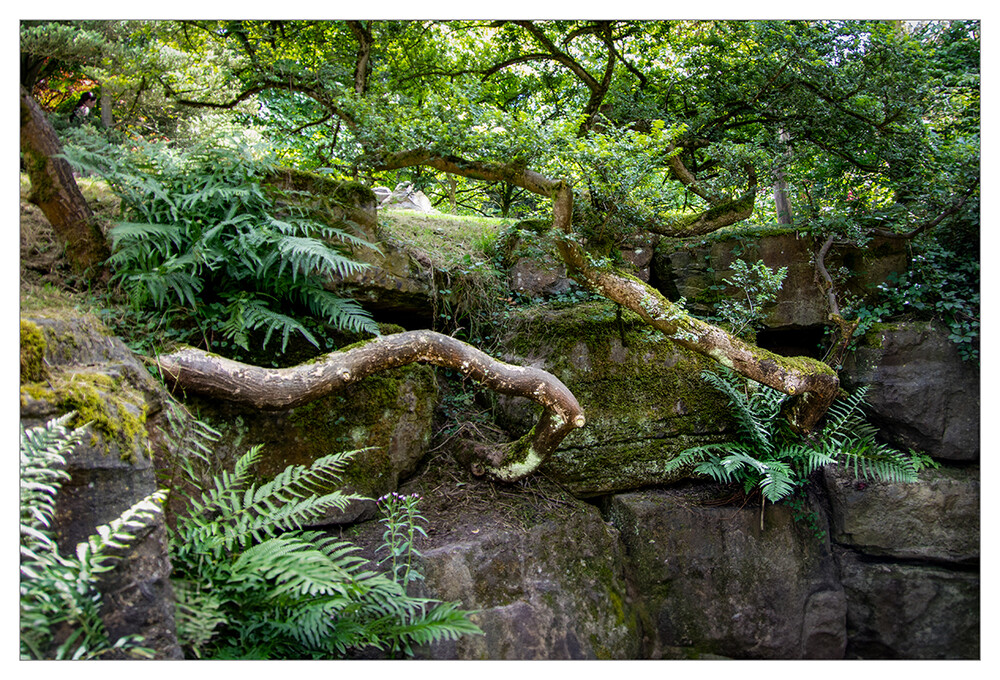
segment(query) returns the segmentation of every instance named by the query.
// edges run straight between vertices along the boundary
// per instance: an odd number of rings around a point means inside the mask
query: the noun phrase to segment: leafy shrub
[[[77,546],[75,556],[64,556],[59,553],[51,527],[55,513],[55,498],[62,485],[70,476],[64,471],[65,456],[79,443],[83,429],[68,431],[64,425],[75,415],[71,412],[42,426],[21,430],[20,449],[20,653],[21,659],[91,659],[122,653],[140,657],[152,657],[152,650],[141,647],[141,638],[127,635],[113,642],[109,639],[100,614],[101,596],[96,586],[98,576],[113,568],[138,531],[148,526],[161,514],[165,493],[159,490],[139,502]]]
[[[978,261],[955,253],[933,242],[924,245],[922,251],[913,257],[910,269],[902,274],[892,273],[883,285],[878,286],[877,300],[858,307],[857,316],[861,321],[856,335],[863,335],[875,323],[906,317],[927,320],[938,320],[949,329],[949,339],[956,344],[963,359],[978,364],[979,359],[980,307],[980,265]]]
[[[179,517],[170,542],[177,597],[178,636],[186,650],[195,656],[213,658],[340,658],[371,649],[390,656],[413,654],[413,646],[481,632],[455,604],[408,596],[405,586],[416,577],[411,562],[413,537],[421,532],[415,498],[387,519],[387,545],[393,564],[390,575],[366,570],[366,560],[352,554],[357,548],[351,543],[321,532],[302,528],[332,508],[342,509],[358,497],[337,491],[320,495],[313,491],[334,481],[355,452],[336,453],[316,460],[309,466],[291,466],[268,483],[248,483],[250,469],[261,456],[258,446],[240,458],[233,471],[216,476],[191,503],[189,514]]]
[[[736,259],[732,265],[732,277],[724,279],[724,283],[734,287],[740,292],[734,297],[721,299],[716,308],[723,319],[731,325],[733,334],[738,335],[756,331],[756,327],[761,324],[766,317],[765,308],[776,300],[787,273],[787,266],[773,271],[759,260],[749,266],[744,260]]]
[[[122,200],[122,220],[111,229],[113,281],[119,284],[142,322],[170,329],[182,340],[214,349],[248,350],[252,331],[263,333],[262,348],[280,336],[283,353],[291,337],[298,336],[317,347],[324,323],[336,329],[378,333],[372,318],[355,302],[341,298],[322,286],[331,276],[352,274],[366,266],[350,259],[347,247],[373,247],[349,231],[352,225],[330,226],[312,218],[305,207],[298,207],[294,196],[262,185],[275,168],[245,147],[205,146],[182,152],[160,144],[137,143],[130,151],[111,146],[96,147],[73,146],[70,156],[76,166],[102,175]]]
[[[807,438],[795,434],[781,415],[782,406],[789,397],[781,392],[745,379],[724,367],[719,374],[705,371],[702,375],[709,384],[727,396],[736,420],[740,437],[739,441],[710,444],[687,449],[666,465],[668,473],[689,466],[694,473],[707,476],[721,483],[739,483],[747,494],[758,490],[767,501],[776,502],[786,499],[807,481],[808,475],[825,465],[838,464],[865,478],[896,482],[916,482],[918,471],[929,463],[927,458],[915,453],[905,454],[875,440],[877,429],[865,420],[863,406],[867,387],[863,386],[846,399],[836,402],[829,410],[825,424],[820,431]]]

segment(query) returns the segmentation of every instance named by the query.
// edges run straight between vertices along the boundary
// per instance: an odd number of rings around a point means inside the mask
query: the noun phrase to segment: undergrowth
[[[42,426],[21,429],[20,450],[20,655],[22,659],[90,659],[131,657],[152,658],[153,650],[143,647],[141,636],[128,635],[111,641],[101,617],[102,598],[97,586],[100,575],[112,569],[141,532],[161,517],[165,492],[157,491],[138,502],[110,523],[97,527],[96,532],[77,546],[74,555],[64,555],[59,552],[53,527],[58,492],[70,478],[65,469],[67,456],[80,441],[84,429],[68,430],[65,426],[75,414],[69,413]]]
[[[350,221],[329,225],[303,205],[295,191],[279,191],[265,182],[276,168],[249,148],[218,143],[184,150],[162,144],[138,143],[129,148],[106,144],[95,138],[78,138],[66,151],[76,167],[101,176],[121,199],[121,215],[110,232],[114,252],[108,262],[113,272],[112,281],[125,295],[130,309],[122,325],[143,331],[123,334],[136,339],[151,334],[244,358],[251,354],[251,342],[269,350],[277,343],[283,353],[294,336],[321,348],[324,328],[378,334],[374,321],[356,302],[338,296],[323,286],[332,277],[349,275],[365,267],[351,258],[351,248],[373,248]]]
[[[764,500],[778,502],[789,498],[806,483],[811,473],[826,465],[841,465],[857,476],[867,479],[906,483],[916,481],[920,470],[932,463],[929,458],[916,452],[902,453],[876,439],[877,429],[866,420],[863,408],[867,385],[831,405],[821,430],[806,437],[796,434],[782,415],[782,408],[790,396],[742,377],[723,367],[718,374],[707,371],[701,374],[709,385],[727,397],[737,424],[739,439],[735,441],[709,444],[688,449],[667,464],[666,471],[671,472],[684,468],[724,484],[736,483],[747,493],[759,492]]]
[[[308,466],[290,466],[275,478],[263,483],[252,482],[251,470],[262,454],[258,445],[239,458],[233,470],[216,475],[206,485],[192,463],[188,465],[190,481],[198,490],[190,500],[189,512],[179,517],[170,541],[176,594],[178,638],[189,655],[201,658],[228,659],[312,659],[345,658],[372,651],[391,658],[413,655],[415,646],[481,633],[458,603],[411,597],[405,588],[416,578],[414,538],[424,532],[414,497],[398,508],[382,498],[382,507],[387,508],[385,546],[390,562],[388,574],[370,570],[352,543],[320,531],[306,528],[331,510],[340,510],[362,498],[339,491],[325,492],[335,482],[355,452],[343,452],[321,457]],[[192,460],[210,464],[203,447],[192,449]],[[204,430],[194,438],[206,439]]]

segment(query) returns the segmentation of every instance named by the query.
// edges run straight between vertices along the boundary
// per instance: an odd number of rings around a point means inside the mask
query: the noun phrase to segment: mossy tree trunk
[[[289,409],[327,395],[375,373],[417,362],[429,363],[455,370],[497,392],[531,399],[544,408],[533,429],[519,441],[494,450],[483,451],[483,460],[473,465],[473,473],[486,474],[504,481],[514,481],[531,473],[550,455],[569,432],[586,424],[584,414],[575,397],[558,378],[542,370],[503,363],[452,337],[431,331],[411,331],[381,337],[347,349],[330,353],[315,361],[284,369],[268,369],[247,365],[191,348],[158,357],[157,364],[166,380],[179,388],[268,410]]]
[[[103,275],[102,264],[110,255],[109,245],[77,185],[70,166],[60,155],[62,148],[54,130],[41,109],[22,85],[20,92],[20,144],[32,188],[29,200],[41,209],[65,247],[65,255],[76,273],[81,274],[88,272]]]
[[[804,357],[783,357],[745,342],[721,328],[692,317],[650,285],[610,265],[594,263],[572,231],[573,193],[567,182],[550,178],[516,165],[479,163],[452,156],[436,155],[425,149],[416,149],[384,157],[378,169],[391,170],[417,164],[483,181],[505,181],[553,200],[553,227],[562,235],[559,244],[560,253],[573,275],[592,290],[632,311],[671,340],[720,363],[751,379],[797,398],[790,412],[792,425],[806,433],[813,429],[838,395],[839,381],[834,371],[822,362]],[[708,233],[748,217],[756,187],[756,179],[752,168],[748,168],[750,187],[745,195],[735,199],[716,196],[704,212],[672,225],[661,225],[657,232],[679,237]],[[679,163],[674,172],[682,176],[686,170]],[[680,178],[690,188],[692,183]]]

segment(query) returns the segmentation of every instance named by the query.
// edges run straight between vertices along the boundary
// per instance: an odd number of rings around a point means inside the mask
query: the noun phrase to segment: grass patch
[[[414,211],[380,209],[378,215],[379,224],[384,234],[425,253],[436,268],[449,269],[488,259],[494,255],[497,238],[504,229],[518,221],[513,219],[503,219],[474,216],[459,216],[447,214],[422,213]]]

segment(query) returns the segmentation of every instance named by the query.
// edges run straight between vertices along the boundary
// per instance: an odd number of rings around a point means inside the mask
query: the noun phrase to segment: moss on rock
[[[123,460],[134,460],[137,450],[148,449],[148,443],[145,444],[147,407],[143,398],[121,380],[100,372],[63,373],[54,377],[46,384],[36,382],[22,385],[21,390],[22,405],[26,404],[26,398],[48,403],[60,412],[76,412],[70,426],[75,428],[90,424],[94,434],[92,445],[98,446],[98,434],[103,440],[103,451],[108,454],[115,446]]]
[[[511,353],[504,360],[544,368],[563,381],[576,397],[587,416],[587,426],[570,433],[541,469],[580,496],[594,495],[678,480],[680,473],[664,474],[664,465],[687,447],[729,439],[733,423],[725,400],[701,380],[700,373],[715,363],[677,345],[644,325],[636,314],[626,311],[619,318],[615,304],[601,301],[559,310],[542,306],[518,310],[516,328],[503,342]],[[536,413],[525,401],[505,397],[501,401],[506,422],[513,429],[529,427]]]
[[[47,345],[44,335],[34,322],[22,320],[20,324],[20,384],[36,382],[44,380],[47,374],[44,364],[44,358]]]

